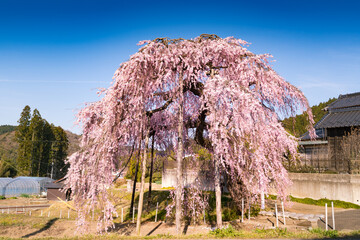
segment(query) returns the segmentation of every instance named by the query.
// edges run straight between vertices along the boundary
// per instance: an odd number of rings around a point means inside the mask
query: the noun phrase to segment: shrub
[[[335,238],[339,236],[339,234],[337,230],[329,230],[327,231],[320,228],[315,228],[310,230],[308,230],[312,233],[318,234],[322,236],[331,238]]]
[[[230,221],[234,220],[239,219],[239,216],[241,216],[241,213],[236,210],[238,209],[230,208],[224,208],[222,212],[222,217],[224,221]]]
[[[123,185],[127,183],[126,179],[117,179],[114,185],[115,188],[119,188]]]
[[[26,194],[25,195],[24,193],[19,196],[25,198],[30,198],[30,195]]]
[[[6,197],[2,195],[0,195],[0,200],[6,199]]]
[[[219,228],[221,229],[216,229],[210,232],[210,235],[213,235],[217,237],[239,237],[243,235],[242,232],[238,231],[235,229],[234,229],[232,225],[228,225],[227,227]]]

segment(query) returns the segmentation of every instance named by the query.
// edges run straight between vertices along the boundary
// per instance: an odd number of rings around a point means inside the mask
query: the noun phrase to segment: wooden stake
[[[60,210],[60,215],[59,217],[61,220],[62,216],[62,210]]]
[[[250,212],[251,206],[249,201],[249,205],[248,218],[249,222],[250,220]]]

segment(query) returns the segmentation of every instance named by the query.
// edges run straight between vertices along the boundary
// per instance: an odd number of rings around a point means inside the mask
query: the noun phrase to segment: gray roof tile
[[[315,126],[315,128],[328,128],[343,127],[360,126],[360,111],[339,111],[341,112],[337,112],[329,113],[322,118]]]
[[[332,103],[327,107],[330,112],[335,109],[344,108],[346,108],[360,106],[360,92],[358,92],[356,93],[348,94],[344,95],[340,95],[338,99]]]

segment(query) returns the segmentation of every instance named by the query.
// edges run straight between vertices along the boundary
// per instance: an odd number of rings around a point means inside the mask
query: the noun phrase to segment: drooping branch
[[[166,109],[173,101],[172,99],[168,99],[170,100],[166,100],[168,101],[162,106],[153,110],[147,111],[146,114],[150,119],[151,117],[154,113],[156,113]]]

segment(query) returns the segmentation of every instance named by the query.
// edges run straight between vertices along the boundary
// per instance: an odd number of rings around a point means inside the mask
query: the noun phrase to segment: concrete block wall
[[[340,200],[349,202],[360,205],[360,175],[348,174],[326,174],[304,173],[289,173],[289,176],[293,183],[291,187],[289,192],[292,196],[296,197],[303,198],[307,197],[315,199],[325,198],[333,200]]]

